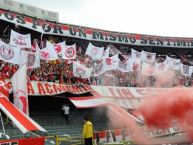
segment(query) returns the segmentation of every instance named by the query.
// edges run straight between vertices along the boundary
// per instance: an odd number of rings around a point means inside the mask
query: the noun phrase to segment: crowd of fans
[[[96,77],[93,75],[88,79],[84,79],[76,77],[73,76],[72,63],[72,61],[62,60],[52,61],[48,62],[44,60],[41,60],[41,67],[36,69],[30,68],[28,70],[28,80],[37,81],[43,81],[59,83],[64,84],[69,84],[84,85],[82,84],[95,85],[119,86],[132,87],[156,87],[157,85],[157,81],[155,76],[143,76],[142,77],[141,72],[131,72],[127,73],[114,70],[112,71],[107,72],[101,75]],[[188,77],[182,76],[179,72],[175,72],[175,77],[171,78],[171,80],[167,81],[160,86],[163,87],[185,86],[191,86],[193,83],[193,77]],[[20,66],[16,65],[4,62],[5,61],[0,61],[0,78],[5,79],[10,79],[15,72],[16,72],[19,67]],[[76,60],[82,60],[83,63],[87,57],[86,58],[82,56],[78,56]]]
[[[36,69],[32,68],[28,68],[28,80],[37,81],[45,81],[58,83],[65,84],[72,84],[81,85],[85,84],[92,85],[108,85],[115,86],[138,87],[156,87],[158,82],[157,78],[154,76],[144,76],[140,74],[142,73],[136,71],[127,73],[115,70],[106,72],[103,74],[97,77],[93,75],[88,79],[84,79],[79,77],[74,77],[72,67],[72,60],[60,60],[50,61],[40,60],[41,67]],[[79,62],[84,64],[88,67],[93,67],[93,61],[89,56],[85,56],[86,49],[89,42],[86,40],[80,40],[73,38],[69,38],[58,36],[47,36],[47,35],[43,37],[42,42],[36,34],[29,30],[30,34],[31,32],[32,39],[36,41],[40,47],[40,49],[45,47],[47,40],[54,44],[65,41],[67,45],[70,45],[76,43],[77,48],[77,57],[75,61],[79,61]],[[193,85],[193,77],[182,76],[179,72],[175,71],[175,75],[170,82],[166,81],[167,82],[162,83],[160,87],[164,87],[183,86],[189,86]],[[20,66],[12,64],[0,60],[0,78],[6,79],[10,79]],[[6,26],[6,32],[5,29],[2,36],[1,34],[1,40],[7,43],[9,42],[9,38],[10,30],[13,29],[19,33],[23,28],[26,32],[25,28],[18,26],[10,26],[8,29]],[[99,46],[107,47],[110,43],[96,42],[92,42],[94,45]],[[157,57],[157,61],[162,61],[166,58],[161,57]],[[127,54],[128,56],[130,52],[128,50]],[[115,46],[118,44],[114,44]]]

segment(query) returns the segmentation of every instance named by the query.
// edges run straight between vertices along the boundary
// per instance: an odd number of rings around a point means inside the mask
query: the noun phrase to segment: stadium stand
[[[107,115],[107,108],[104,107],[84,109],[78,109],[67,99],[71,94],[65,93],[63,97],[59,96],[49,97],[51,96],[29,96],[30,116],[32,118],[48,131],[48,136],[63,135],[67,134],[71,136],[80,136],[82,130],[83,118],[84,115],[89,114],[92,118],[95,131],[114,129],[109,123]],[[166,55],[173,58],[181,60],[181,63],[191,66],[193,65],[193,50],[188,48],[176,47],[152,46],[124,44],[108,42],[102,42],[64,36],[45,34],[42,37],[42,34],[36,31],[0,19],[0,40],[9,44],[11,29],[22,34],[26,34],[30,33],[32,42],[37,42],[42,50],[46,45],[46,41],[55,44],[65,41],[68,46],[76,43],[77,56],[75,60],[78,61],[88,67],[93,67],[93,60],[88,56],[84,55],[89,42],[98,47],[103,47],[112,46],[112,50],[110,56],[112,56],[118,51],[122,53],[118,57],[124,61],[128,59],[123,57],[131,54],[131,50],[133,49],[139,52],[144,51],[156,53],[156,62],[162,62],[166,59]],[[74,84],[78,86],[83,85],[108,86],[129,87],[156,87],[155,82],[155,78],[149,75],[146,80],[143,81],[138,77],[140,72],[136,71],[130,72],[122,72],[114,70],[96,77],[97,76],[92,76],[88,79],[84,79],[80,77],[73,77],[73,66],[71,60],[58,60],[50,61],[40,60],[41,68],[36,68],[28,69],[28,81],[38,81],[51,82],[63,84]],[[191,87],[193,84],[193,75],[187,76],[182,75],[179,71],[175,71],[176,79],[171,83],[162,85],[161,87],[173,87],[178,86]],[[17,70],[18,70],[19,66],[0,60],[0,79],[10,79]],[[5,125],[6,133],[12,138],[18,138],[25,137],[28,135],[21,134],[19,130],[14,127],[10,121]],[[61,107],[64,102],[67,102],[70,106],[70,124],[65,126],[61,111]],[[13,97],[11,94],[10,98],[12,102]]]

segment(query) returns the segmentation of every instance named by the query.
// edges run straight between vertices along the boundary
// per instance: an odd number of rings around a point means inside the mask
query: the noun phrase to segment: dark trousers
[[[69,124],[69,114],[64,114],[64,119],[65,117],[66,124]]]
[[[93,145],[92,138],[93,137],[84,139],[85,145]]]

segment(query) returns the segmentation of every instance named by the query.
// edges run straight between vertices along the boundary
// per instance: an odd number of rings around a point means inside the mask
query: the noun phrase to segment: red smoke
[[[132,133],[136,135],[132,137],[134,138],[133,139],[136,143],[141,144],[150,144],[146,141],[148,140],[142,135],[143,131],[138,127],[133,119],[128,116],[128,112],[127,112],[119,106],[114,104],[109,104],[108,107],[108,116],[111,122],[111,124],[113,127],[114,128],[128,128],[130,133]]]
[[[153,97],[145,98],[144,98],[142,103],[139,108],[139,112],[143,115],[145,122],[149,127],[164,128],[168,128],[171,124],[172,121],[178,121],[182,127],[185,131],[192,131],[193,129],[191,126],[193,126],[193,90],[189,88],[169,88],[171,89],[166,89],[166,91],[157,92],[157,95]],[[193,132],[191,136],[193,137]]]

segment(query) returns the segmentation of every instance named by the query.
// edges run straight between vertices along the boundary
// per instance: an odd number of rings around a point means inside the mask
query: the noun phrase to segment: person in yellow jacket
[[[89,118],[87,117],[89,116],[85,116],[84,118],[84,122],[82,136],[84,140],[85,145],[93,145],[93,125]]]

